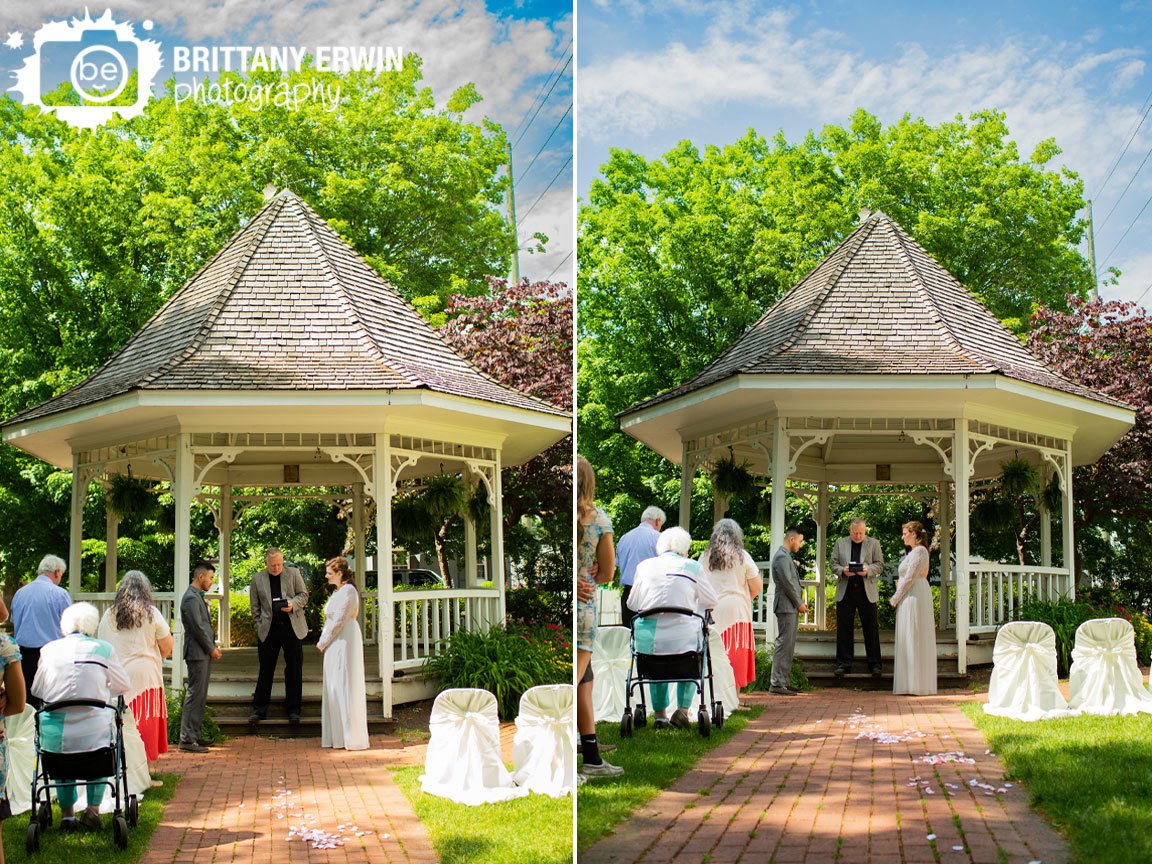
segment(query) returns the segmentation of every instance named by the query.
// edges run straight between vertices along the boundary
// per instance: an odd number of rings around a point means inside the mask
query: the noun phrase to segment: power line
[[[570,251],[552,271],[548,275],[543,281],[549,281],[554,274],[572,257],[572,251]]]
[[[572,161],[572,155],[570,154],[567,159],[537,198],[520,219],[524,220],[540,202],[551,187],[561,175],[565,169]]]
[[[519,182],[523,182],[524,179],[545,149],[553,136],[563,123],[572,110],[572,104],[570,103],[563,115],[554,126],[541,146],[531,160],[528,166],[519,174]]]
[[[1112,256],[1117,250],[1129,233],[1152,202],[1152,195],[1146,201],[1136,216],[1125,230],[1120,239],[1119,239],[1100,265],[1100,269],[1103,270],[1105,266]]]
[[[1145,101],[1145,105],[1143,115],[1131,133],[1126,143],[1118,156],[1117,156],[1104,180],[1094,196],[1092,196],[1093,200],[1098,199],[1104,190],[1110,180],[1140,129],[1152,110],[1152,93],[1151,91]]]
[[[542,84],[539,90],[515,130],[511,133],[510,138],[516,135],[520,130],[536,102],[553,76],[560,65],[561,60],[563,60],[572,44],[571,37],[568,43],[563,50],[561,55],[557,60],[551,72]]]
[[[537,107],[531,118],[527,124],[513,143],[513,147],[517,146],[523,138],[550,97],[557,84],[562,80],[564,72],[566,71],[572,60],[572,56],[570,55],[562,70],[557,74],[544,98]]]
[[[1152,147],[1148,152],[1128,182],[1121,194],[1112,207],[1099,227],[1102,229],[1121,202],[1142,170],[1144,166],[1152,156]]]

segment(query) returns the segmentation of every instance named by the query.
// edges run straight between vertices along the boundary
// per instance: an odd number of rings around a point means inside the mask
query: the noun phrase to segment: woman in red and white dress
[[[174,640],[167,622],[154,604],[152,587],[146,576],[138,570],[131,570],[123,577],[112,605],[105,613],[99,626],[98,637],[112,645],[115,655],[129,674],[131,686],[125,697],[143,741],[150,773],[154,771],[159,755],[168,751],[167,730],[167,716],[162,663],[172,653]]]
[[[755,649],[753,633],[752,602],[763,590],[763,578],[754,561],[744,547],[742,529],[733,519],[723,519],[715,524],[709,545],[699,559],[706,575],[719,598],[719,602],[713,611],[714,625],[719,632],[732,667],[737,689],[742,688],[755,679]]]

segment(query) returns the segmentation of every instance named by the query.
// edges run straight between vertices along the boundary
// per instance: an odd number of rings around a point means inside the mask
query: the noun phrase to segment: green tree
[[[603,501],[623,492],[642,500],[673,478],[672,466],[618,432],[617,412],[685,381],[700,370],[852,230],[861,208],[880,209],[896,220],[1010,327],[1022,332],[1035,303],[1066,310],[1068,296],[1084,296],[1093,283],[1089,267],[1077,250],[1085,226],[1076,216],[1082,205],[1082,184],[1074,172],[1049,166],[1060,151],[1052,140],[1043,141],[1028,159],[1022,159],[1000,112],[986,111],[935,125],[907,116],[888,127],[861,109],[845,127],[829,126],[793,143],[780,134],[769,140],[753,131],[728,146],[699,149],[687,140],[651,161],[627,150],[613,150],[579,215],[578,420],[580,449],[596,465]]]

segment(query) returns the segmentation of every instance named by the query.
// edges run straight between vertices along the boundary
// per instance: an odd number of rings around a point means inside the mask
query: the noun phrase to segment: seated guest
[[[673,527],[662,532],[657,542],[657,556],[639,563],[627,604],[637,614],[660,607],[685,608],[701,614],[717,605],[717,596],[710,582],[703,576],[701,564],[686,557],[691,547],[691,536],[683,528]],[[635,618],[633,624],[636,652],[641,655],[680,655],[701,650],[702,618],[662,612],[653,616]],[[667,713],[669,701],[668,684],[659,681],[649,684],[656,728],[664,728],[670,725],[682,728],[690,726],[688,712],[696,693],[696,683],[678,683],[678,708],[669,720]],[[642,670],[645,678],[659,677]],[[686,677],[678,674],[669,674],[669,678]]]
[[[110,703],[114,698],[127,692],[131,685],[129,675],[114,654],[111,644],[94,637],[100,622],[98,610],[92,604],[81,602],[69,606],[61,616],[60,624],[65,636],[43,646],[31,692],[45,704],[72,699],[95,699]],[[41,750],[50,753],[78,754],[98,750],[110,744],[115,714],[110,710],[79,706],[43,713],[40,723]],[[65,784],[56,790],[62,816],[62,830],[74,830],[77,822],[73,812],[77,797],[76,783],[53,776],[54,781]],[[87,807],[78,819],[81,824],[96,829],[101,828],[100,805],[106,786],[98,782],[86,784]]]

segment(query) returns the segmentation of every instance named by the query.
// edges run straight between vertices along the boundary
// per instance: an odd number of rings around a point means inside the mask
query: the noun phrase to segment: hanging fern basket
[[[713,486],[717,493],[729,499],[747,496],[755,492],[757,485],[754,477],[748,469],[748,462],[737,463],[732,454],[717,461],[713,467],[712,476]]]
[[[156,497],[151,487],[143,482],[130,476],[120,474],[111,476],[105,495],[107,507],[115,514],[122,519],[136,520],[149,518],[155,514],[158,506]]]

